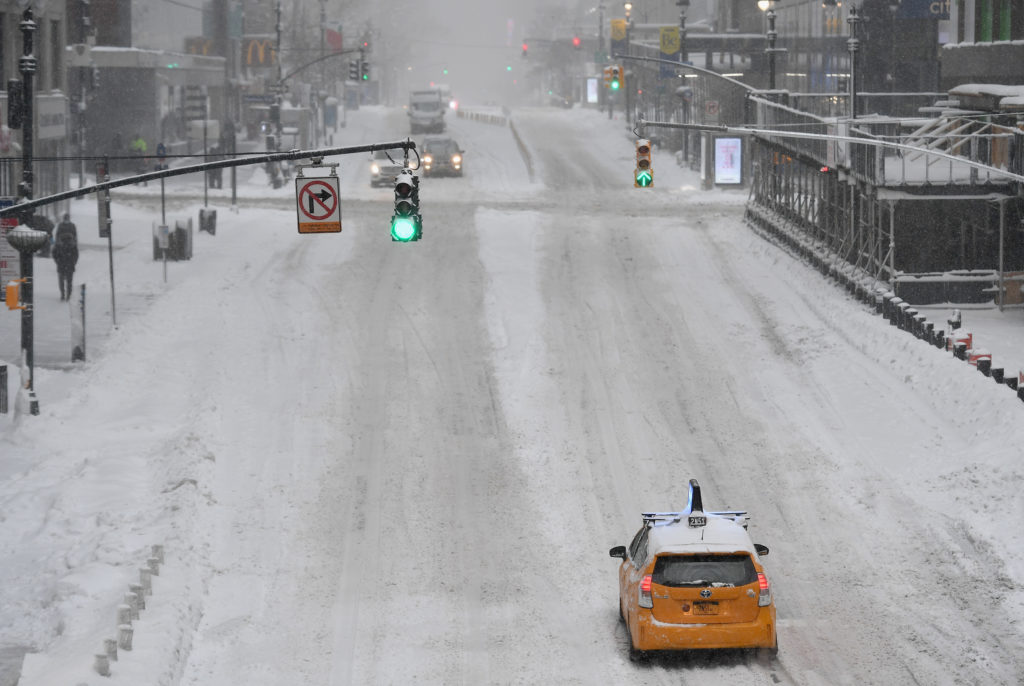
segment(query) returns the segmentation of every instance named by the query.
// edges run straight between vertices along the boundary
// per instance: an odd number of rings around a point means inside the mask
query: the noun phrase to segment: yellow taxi
[[[622,560],[619,570],[619,609],[630,639],[630,659],[637,659],[648,651],[741,648],[756,648],[773,657],[778,651],[776,612],[769,581],[759,559],[768,554],[768,547],[752,543],[746,528],[749,518],[743,511],[704,512],[699,483],[691,478],[689,500],[686,510],[679,512],[642,513],[643,525],[629,545],[610,548],[609,555]]]

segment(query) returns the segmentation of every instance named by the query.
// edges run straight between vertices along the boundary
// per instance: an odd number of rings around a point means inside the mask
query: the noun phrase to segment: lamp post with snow
[[[767,20],[767,30],[766,34],[768,45],[766,52],[768,57],[769,71],[769,90],[775,90],[776,86],[776,53],[781,51],[775,47],[778,34],[775,28],[776,16],[774,8],[774,0],[758,0],[757,4],[759,9],[764,12]]]
[[[856,3],[851,3],[849,14],[847,21],[850,26],[850,36],[847,42],[848,48],[850,55],[850,118],[855,119],[857,115],[857,79],[858,75],[857,62],[857,56],[860,46],[860,41],[858,37],[858,26],[862,20],[859,15],[859,9]]]
[[[7,240],[19,253],[22,282],[21,287],[21,348],[24,364],[28,376],[23,380],[24,388],[29,394],[30,414],[39,415],[39,407],[34,393],[33,310],[33,253],[43,247],[49,239],[48,234],[43,231],[36,230],[24,225],[20,225],[8,232]]]
[[[622,66],[623,89],[625,98],[624,109],[625,117],[627,124],[631,125],[632,119],[632,99],[630,96],[631,89],[635,86],[632,85],[632,76],[627,78],[625,63]],[[631,13],[633,7],[632,3],[628,1],[624,3],[624,10],[626,23],[625,38],[626,49],[625,52],[627,56],[631,54],[630,44],[632,24]]]

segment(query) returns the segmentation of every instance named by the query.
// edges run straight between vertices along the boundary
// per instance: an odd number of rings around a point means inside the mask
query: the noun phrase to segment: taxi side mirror
[[[754,547],[759,557],[763,557],[769,555],[769,548],[763,544],[759,544],[755,543]]]
[[[625,560],[627,556],[626,553],[626,547],[621,545],[620,546],[616,546],[610,549],[609,552],[610,557],[619,558]]]

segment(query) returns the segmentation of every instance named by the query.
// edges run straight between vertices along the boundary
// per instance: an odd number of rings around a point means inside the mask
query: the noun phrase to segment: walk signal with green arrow
[[[638,139],[636,142],[636,164],[634,172],[634,187],[646,188],[653,186],[653,170],[651,162],[652,150],[652,145],[650,139]]]

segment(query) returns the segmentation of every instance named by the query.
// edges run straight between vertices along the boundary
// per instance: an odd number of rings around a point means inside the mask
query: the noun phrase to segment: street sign
[[[704,119],[704,123],[715,124],[719,123],[720,112],[719,101],[715,100],[706,100],[704,104],[705,115]]]
[[[19,255],[17,251],[6,239],[7,233],[18,225],[18,219],[14,214],[0,218],[0,286],[6,285],[10,281],[21,277]],[[0,198],[0,207],[9,207],[15,203],[13,198]]]
[[[338,232],[342,232],[340,203],[339,180],[336,176],[315,177],[296,177],[296,193],[298,228],[299,234]]]

